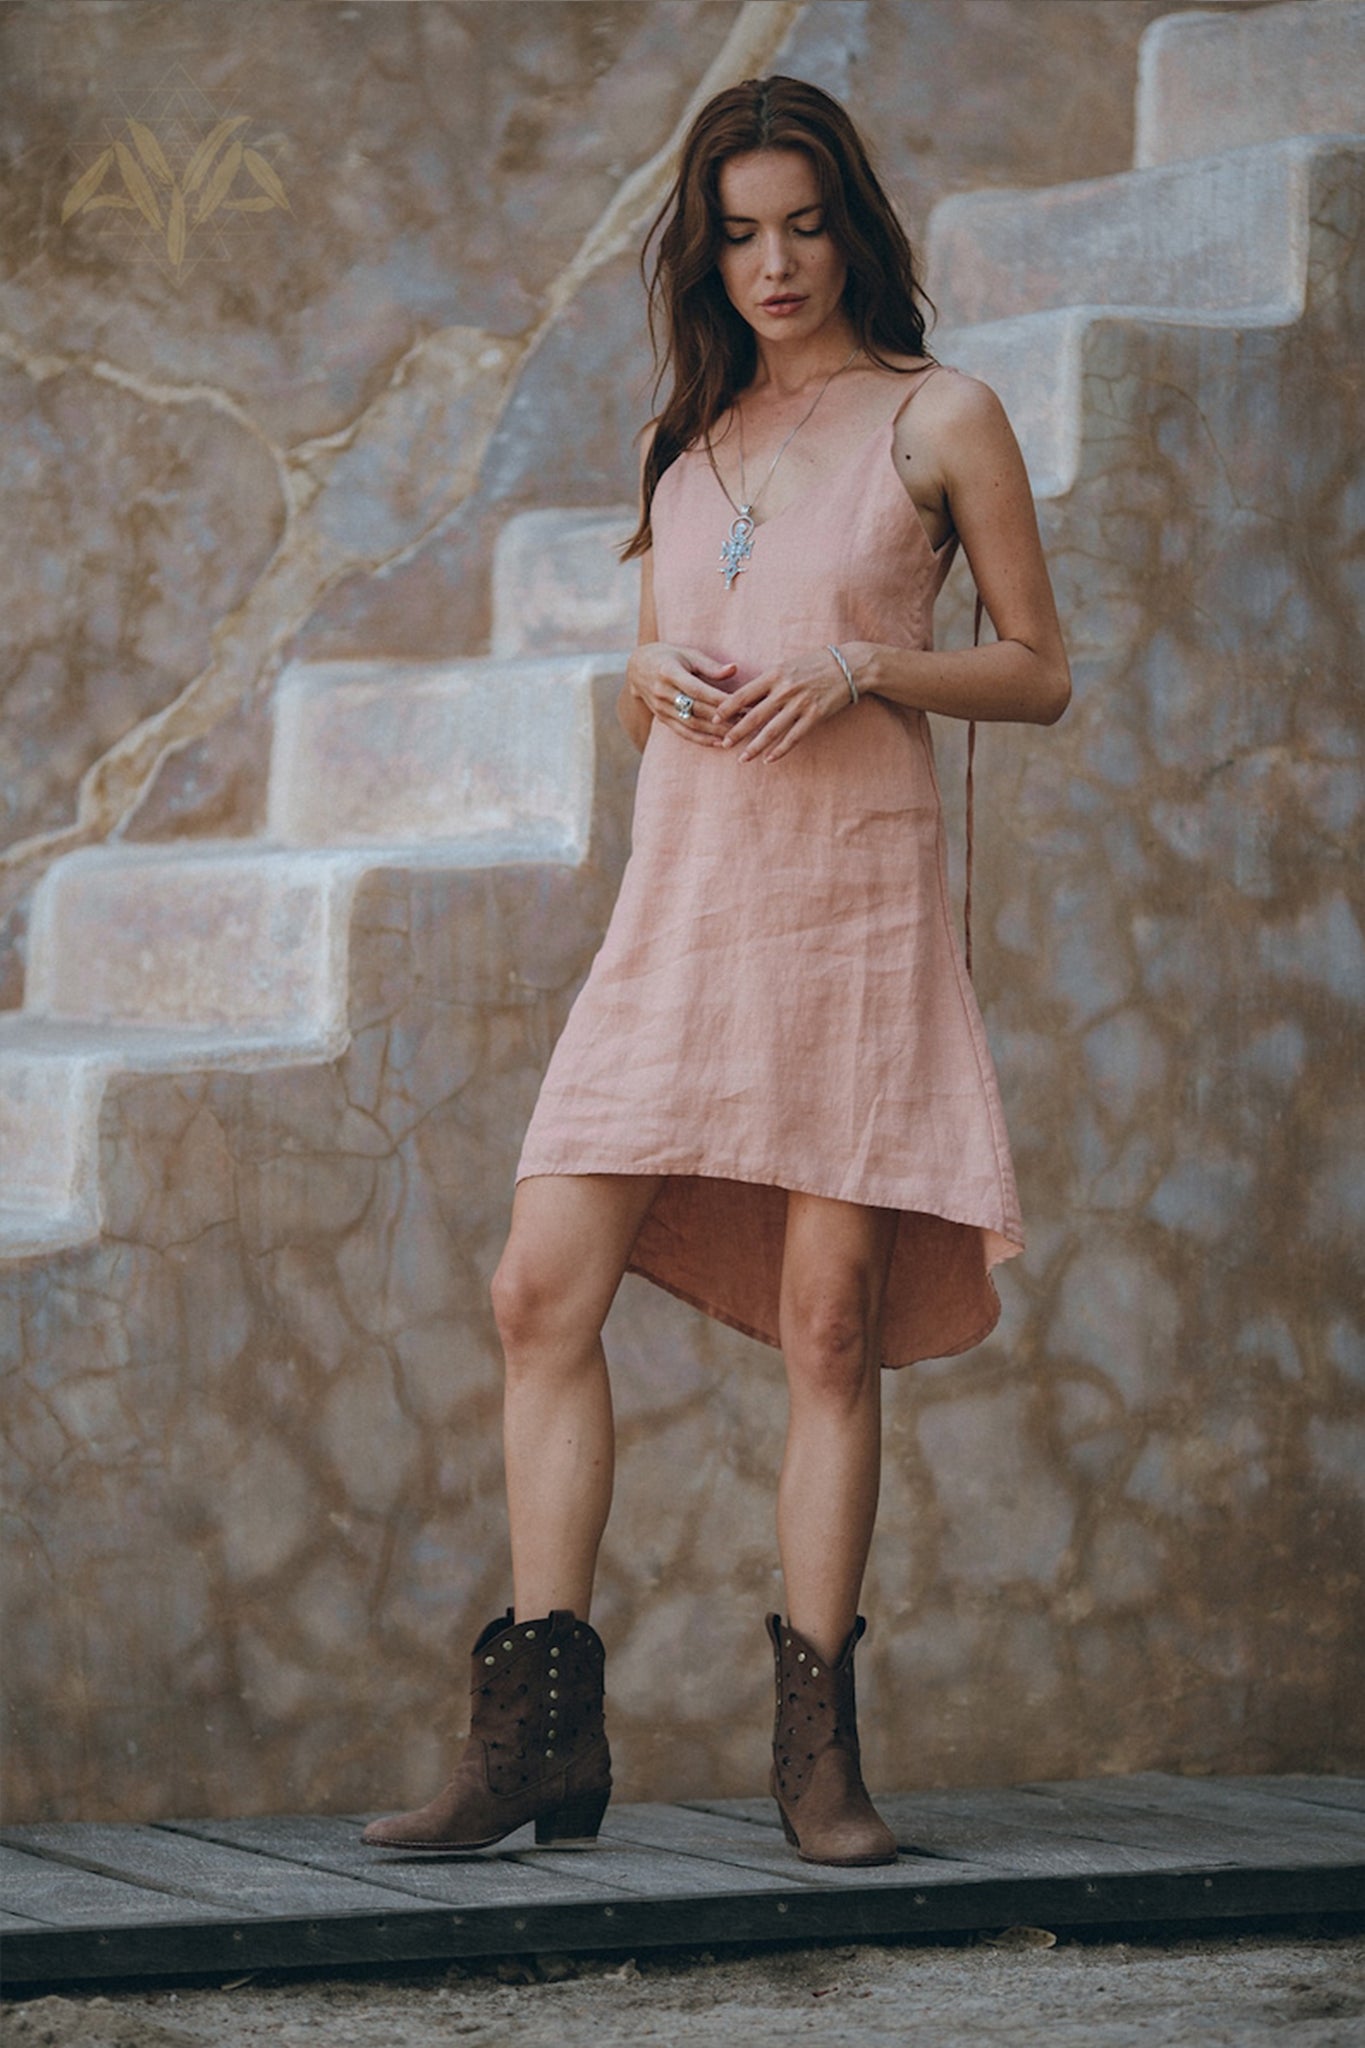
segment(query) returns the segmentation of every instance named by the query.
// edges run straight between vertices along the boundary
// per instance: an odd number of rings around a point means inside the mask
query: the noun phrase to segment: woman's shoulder
[[[926,404],[932,392],[934,404],[956,408],[989,407],[992,400],[999,404],[998,396],[986,381],[936,357],[889,354],[884,359],[899,376],[924,371],[934,372],[922,379]]]
[[[916,435],[922,438],[992,436],[1008,425],[1006,413],[998,394],[986,380],[937,360],[906,358],[906,368],[932,369],[932,373],[924,377],[914,395],[914,403],[905,407],[896,421],[897,440]]]
[[[931,374],[922,378],[894,420],[893,449],[897,470],[911,493],[926,504],[947,501],[966,474],[998,463],[1005,444],[1013,445],[1012,431],[998,395],[985,380],[935,360]],[[927,359],[906,359],[907,367],[928,368]]]
[[[921,435],[979,429],[991,414],[1004,415],[997,395],[985,381],[925,353],[919,356],[887,352],[875,372],[895,397],[895,386],[908,385],[905,403],[896,409],[895,428],[898,440],[905,442],[911,434]]]

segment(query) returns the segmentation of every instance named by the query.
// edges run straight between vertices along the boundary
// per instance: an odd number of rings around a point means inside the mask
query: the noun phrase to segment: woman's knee
[[[490,1292],[494,1317],[508,1365],[568,1350],[577,1351],[591,1344],[600,1333],[600,1319],[572,1273],[564,1271],[538,1251],[517,1245],[515,1238],[506,1248],[493,1277]]]
[[[510,1243],[505,1250],[492,1279],[490,1292],[493,1312],[499,1335],[506,1351],[516,1352],[532,1347],[552,1334],[554,1307],[549,1277],[538,1262],[522,1254]]]
[[[654,1178],[550,1176],[529,1179],[518,1185],[509,1237],[490,1287],[494,1317],[509,1361],[523,1354],[594,1346],[615,1294],[639,1223],[658,1182]]]
[[[804,1290],[786,1306],[783,1336],[789,1376],[794,1391],[843,1404],[859,1398],[877,1373],[874,1318],[864,1290],[853,1288]]]

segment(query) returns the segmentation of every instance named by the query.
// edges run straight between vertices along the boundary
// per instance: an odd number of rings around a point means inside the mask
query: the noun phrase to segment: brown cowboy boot
[[[771,1792],[776,1800],[787,1840],[797,1847],[802,1860],[822,1864],[859,1866],[888,1863],[897,1859],[896,1839],[872,1806],[861,1775],[855,1704],[853,1652],[867,1625],[860,1615],[836,1663],[829,1667],[805,1638],[774,1614],[767,1621],[775,1658],[776,1701]]]
[[[370,1823],[361,1840],[382,1847],[453,1851],[486,1847],[533,1819],[537,1844],[563,1846],[595,1842],[611,1789],[610,1759],[603,1717],[603,1646],[595,1631],[570,1611],[558,1609],[542,1620],[514,1621],[511,1610],[483,1630],[472,1652],[471,1729],[454,1778],[426,1807]]]

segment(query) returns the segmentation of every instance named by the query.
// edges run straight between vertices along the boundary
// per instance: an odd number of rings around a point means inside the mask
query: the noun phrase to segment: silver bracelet
[[[839,648],[831,644],[827,644],[827,650],[835,659],[847,683],[850,692],[851,702],[855,705],[859,700],[859,693],[847,660]]]

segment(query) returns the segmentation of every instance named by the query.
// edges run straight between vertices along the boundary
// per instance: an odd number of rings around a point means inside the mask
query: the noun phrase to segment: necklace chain
[[[752,553],[756,524],[752,516],[754,505],[767,487],[777,466],[790,443],[810,418],[836,376],[849,367],[862,345],[855,343],[850,355],[829,374],[806,411],[783,440],[763,480],[751,499],[748,495],[744,456],[742,411],[736,407],[739,441],[739,468],[742,503],[737,504],[727,488],[716,464],[709,434],[705,437],[708,460],[718,483],[735,514],[728,537],[721,550],[722,573],[726,575],[726,588],[730,589]]]

